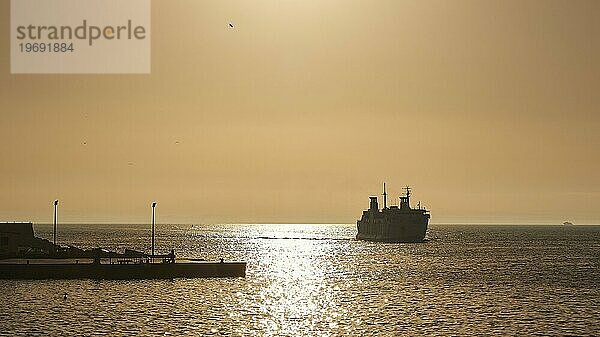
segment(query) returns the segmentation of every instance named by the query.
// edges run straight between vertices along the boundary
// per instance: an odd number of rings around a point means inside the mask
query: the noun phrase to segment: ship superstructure
[[[369,197],[370,201],[370,205],[368,210],[363,211],[361,219],[357,221],[358,233],[356,239],[363,240],[393,242],[422,242],[425,237],[430,216],[429,211],[421,206],[419,201],[417,208],[411,208],[410,203],[411,189],[408,185],[404,188],[405,194],[399,197],[399,206],[387,206],[387,194],[384,182],[383,201],[383,208],[379,210],[378,201],[378,197],[374,196]]]

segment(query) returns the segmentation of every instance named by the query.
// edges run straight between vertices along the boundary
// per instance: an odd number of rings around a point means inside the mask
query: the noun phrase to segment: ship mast
[[[56,249],[57,229],[57,221],[58,205],[59,201],[55,199],[54,203],[54,207],[53,226],[53,241],[54,247],[52,248]]]
[[[405,209],[410,210],[410,199],[409,201],[410,195],[410,188],[411,187],[407,186],[403,189],[407,192],[405,192],[405,196],[400,196],[400,209]]]
[[[386,184],[384,181],[383,186],[383,195],[382,193],[383,197],[384,207],[382,208],[386,209],[387,207],[387,197],[386,188]]]
[[[157,204],[156,202],[152,202],[151,206],[152,208],[152,230],[151,247],[151,251],[153,258],[155,254],[155,208]]]

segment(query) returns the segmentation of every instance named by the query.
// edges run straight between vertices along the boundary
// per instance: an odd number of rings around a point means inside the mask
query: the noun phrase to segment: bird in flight
[[[234,24],[231,22],[229,22],[229,26],[230,28],[234,28]]]

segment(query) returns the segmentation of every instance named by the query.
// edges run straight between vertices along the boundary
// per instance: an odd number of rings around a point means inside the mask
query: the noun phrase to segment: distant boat
[[[567,226],[571,226],[575,225],[571,222],[567,221],[562,223],[564,224],[562,225]]]

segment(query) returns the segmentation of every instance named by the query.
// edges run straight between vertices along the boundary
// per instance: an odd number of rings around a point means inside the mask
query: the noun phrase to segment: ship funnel
[[[370,205],[369,209],[372,211],[378,211],[378,201],[376,196],[371,196],[370,199]]]

